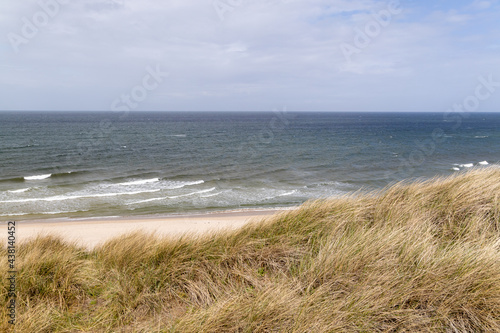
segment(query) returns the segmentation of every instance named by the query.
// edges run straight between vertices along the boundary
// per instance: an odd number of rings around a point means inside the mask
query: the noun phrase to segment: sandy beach
[[[200,233],[224,229],[236,229],[251,221],[259,220],[275,214],[281,210],[251,210],[242,212],[221,212],[202,214],[158,216],[144,216],[82,219],[74,220],[47,220],[25,221],[16,221],[16,240],[19,244],[39,235],[57,235],[68,241],[73,242],[90,249],[108,240],[127,233],[138,231],[153,232],[159,236],[178,236],[189,233]],[[4,245],[7,240],[7,223],[3,221],[2,226],[3,231],[0,236],[0,240]]]

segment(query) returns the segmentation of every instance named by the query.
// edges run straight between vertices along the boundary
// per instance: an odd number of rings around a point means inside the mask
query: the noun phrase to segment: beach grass
[[[38,237],[17,247],[17,307],[15,331],[20,332],[388,332],[500,332],[500,167],[491,167],[427,181],[397,184],[377,193],[357,193],[340,198],[307,202],[298,209],[248,224],[240,229],[173,238],[160,238],[150,234],[135,233],[111,240],[91,251],[51,236]],[[7,322],[8,283],[6,258],[0,270],[1,316],[0,331],[7,332],[14,327]],[[2,247],[2,259],[7,257],[6,248]]]

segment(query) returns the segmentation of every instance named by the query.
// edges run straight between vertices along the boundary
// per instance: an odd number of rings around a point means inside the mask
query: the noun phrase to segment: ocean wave
[[[10,150],[21,149],[26,148],[37,147],[40,145],[38,144],[26,144],[24,145],[12,146],[6,147],[2,147],[2,150]]]
[[[169,183],[166,188],[167,189],[179,189],[188,186],[190,186],[202,184],[205,182],[202,180],[196,180],[198,181],[183,182],[179,182],[175,181],[169,182]]]
[[[127,205],[132,205],[137,204],[150,202],[155,201],[159,201],[165,199],[165,197],[158,197],[160,198],[154,198],[148,199],[137,201],[132,202],[130,203],[125,204]]]
[[[24,180],[41,180],[49,178],[53,175],[51,174],[45,174],[43,175],[26,176],[25,175]]]
[[[186,194],[175,196],[171,196],[166,198],[172,199],[176,199],[177,198],[190,196],[198,194],[207,193],[212,191],[216,189],[216,187],[213,187],[213,188],[197,191]]]
[[[15,178],[10,178],[0,179],[0,182],[24,182],[25,180],[25,178],[23,177],[13,177]]]
[[[88,171],[66,171],[68,172],[64,172],[56,173],[52,174],[52,178],[67,177],[74,177],[72,176],[88,173]]]
[[[42,180],[50,178],[73,176],[76,174],[84,173],[86,172],[81,171],[74,172],[72,171],[68,171],[70,172],[55,173],[47,174],[35,175],[29,176],[8,178],[4,179],[0,179],[0,182],[22,182],[27,181]]]
[[[7,191],[7,192],[12,193],[22,193],[30,190],[32,188],[22,188],[24,189],[12,190]]]
[[[55,201],[71,200],[83,198],[88,198],[109,197],[127,195],[133,195],[145,193],[151,193],[158,192],[161,190],[159,189],[155,190],[138,191],[130,192],[106,193],[95,194],[89,195],[80,195],[66,196],[62,195],[44,198],[32,198],[26,199],[12,200],[0,201],[0,203],[14,203],[33,202],[44,201],[48,202]]]
[[[0,216],[4,217],[19,216],[29,215],[32,213],[10,213],[8,214],[0,214]]]
[[[218,192],[216,193],[203,196],[200,197],[205,198],[216,196],[221,194],[224,192]]]
[[[281,194],[277,195],[277,197],[283,196],[287,196],[292,195],[298,192],[296,191],[298,190],[295,190]]]
[[[71,210],[69,211],[63,211],[43,212],[38,212],[38,211],[35,213],[31,212],[27,213],[16,213],[0,214],[0,216],[8,217],[11,216],[16,216],[35,215],[55,215],[60,214],[77,213],[81,213],[90,211],[88,210]]]
[[[334,181],[324,181],[326,182],[321,182],[305,185],[304,188],[308,188],[327,187],[332,187],[332,186],[336,188],[348,188],[352,187],[352,185],[348,183],[344,182]]]
[[[293,191],[289,191],[282,193],[277,193],[271,196],[267,196],[259,198],[256,200],[261,202],[263,201],[266,201],[281,197],[285,196],[289,196],[297,193],[299,191],[295,190],[291,190]]]
[[[474,163],[469,163],[465,164],[454,164],[453,170],[455,170],[459,168],[470,168],[474,167]],[[482,161],[477,163],[477,165],[485,166],[490,164],[489,163],[489,162],[485,161]]]
[[[146,187],[166,190],[179,189],[188,186],[203,184],[204,182],[203,180],[189,181],[174,181],[162,180],[161,178],[155,177],[155,178],[135,180],[123,182],[103,184],[99,185],[99,187],[106,188],[114,187],[133,186],[145,185]]]
[[[153,198],[142,200],[127,203],[127,205],[132,205],[150,202],[159,201],[166,199],[175,199],[181,197],[191,196],[193,195],[211,192],[211,191],[215,190],[215,187],[212,188],[193,192],[186,194],[175,196],[161,197]],[[202,197],[208,197],[217,195],[222,193],[223,192],[218,192],[218,193],[206,196],[199,196]]]
[[[160,181],[160,179],[158,178],[153,178],[151,179],[139,180],[127,182],[121,183],[116,184],[119,185],[124,186],[139,185],[145,184],[149,183],[152,183]]]

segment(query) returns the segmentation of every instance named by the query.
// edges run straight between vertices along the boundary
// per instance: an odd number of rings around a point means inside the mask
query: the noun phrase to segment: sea
[[[268,210],[295,207],[309,200],[343,196],[358,191],[376,191],[400,181],[428,179],[437,176],[447,176],[475,168],[498,167],[500,160],[500,113],[452,113],[298,112],[276,111],[272,112],[0,112],[0,219],[18,221],[40,219],[81,219],[118,216],[196,214],[225,211]]]

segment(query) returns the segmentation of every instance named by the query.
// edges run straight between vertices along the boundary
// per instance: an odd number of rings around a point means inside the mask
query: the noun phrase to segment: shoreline
[[[229,209],[225,210],[203,211],[197,211],[177,213],[157,213],[133,215],[94,216],[70,217],[54,217],[42,218],[20,219],[22,218],[8,219],[3,218],[0,222],[0,225],[7,224],[8,221],[15,221],[24,225],[29,224],[54,223],[93,222],[91,221],[110,222],[133,220],[153,220],[158,219],[181,218],[206,217],[252,215],[258,215],[262,214],[266,215],[269,213],[293,210],[299,207],[299,206],[280,207],[260,208]]]
[[[280,213],[294,209],[294,208],[284,208],[264,210],[260,209],[239,211],[220,211],[207,213],[174,215],[159,215],[96,217],[72,219],[68,218],[49,219],[39,220],[16,221],[16,238],[17,244],[21,244],[40,235],[52,235],[61,237],[65,241],[76,244],[90,250],[111,239],[133,232],[141,231],[161,237],[176,237],[184,235],[194,235],[226,229],[234,230],[252,221],[261,220]],[[7,240],[7,221],[0,224],[6,226],[0,236],[0,241],[5,245]]]

